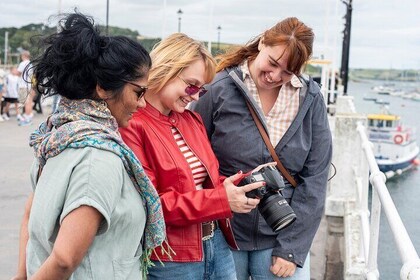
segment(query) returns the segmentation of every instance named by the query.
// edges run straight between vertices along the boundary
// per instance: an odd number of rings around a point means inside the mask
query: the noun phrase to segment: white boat
[[[412,98],[410,99],[415,101],[420,102],[420,93],[418,92],[413,92],[411,97]]]
[[[386,174],[389,177],[399,174],[419,164],[420,162],[417,157],[419,154],[419,148],[416,142],[415,133],[415,129],[410,127],[403,126],[401,123],[400,116],[386,113],[387,114],[368,114],[368,136],[374,147],[374,154],[380,170]]]
[[[377,93],[378,94],[386,95],[390,95],[390,93],[395,91],[394,85],[392,84],[383,84],[385,85],[381,85],[372,87],[372,91]]]
[[[389,95],[394,96],[403,96],[405,93],[405,91],[398,89],[395,90],[390,92]]]

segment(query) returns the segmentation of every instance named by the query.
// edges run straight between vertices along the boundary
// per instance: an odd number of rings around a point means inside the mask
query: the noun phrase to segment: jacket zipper
[[[181,132],[176,126],[173,126],[178,132],[182,137],[185,143],[188,147],[191,152],[193,153],[196,158],[200,160],[201,163],[204,167],[211,181],[213,186],[214,186],[214,184],[213,180],[210,175],[209,171],[207,167],[196,154],[191,148],[185,139],[184,135]],[[204,261],[203,245],[202,238],[202,228],[200,223],[199,226],[199,238],[201,242],[200,243],[200,252],[202,255],[202,256],[201,260]],[[191,169],[190,170],[191,176],[194,181],[193,175]],[[188,162],[187,163],[188,165]]]

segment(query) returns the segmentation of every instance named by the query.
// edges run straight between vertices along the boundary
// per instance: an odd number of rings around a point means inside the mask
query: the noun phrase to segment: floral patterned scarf
[[[88,99],[80,100],[71,100],[61,97],[58,109],[49,119],[41,124],[38,129],[31,134],[30,139],[30,146],[34,148],[36,157],[42,169],[48,159],[57,155],[68,148],[78,148],[91,147],[112,152],[120,157],[129,176],[141,197],[146,211],[146,223],[144,237],[144,252],[142,265],[147,272],[147,267],[150,263],[150,255],[153,249],[161,245],[165,238],[165,225],[160,200],[158,195],[154,187],[144,171],[141,164],[129,147],[123,142],[118,131],[118,126],[116,120],[111,114],[104,101],[97,101]]]

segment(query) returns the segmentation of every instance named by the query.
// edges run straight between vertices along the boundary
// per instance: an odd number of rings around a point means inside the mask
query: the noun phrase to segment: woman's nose
[[[146,106],[146,104],[144,96],[143,97],[139,99],[137,103],[137,107],[138,109],[141,108],[145,108]]]
[[[199,100],[200,95],[198,91],[197,93],[196,93],[192,95],[190,95],[191,98],[196,101]]]

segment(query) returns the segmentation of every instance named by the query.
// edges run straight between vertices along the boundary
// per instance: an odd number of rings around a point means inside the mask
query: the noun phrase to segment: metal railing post
[[[364,150],[369,166],[371,172],[370,181],[374,190],[377,194],[383,207],[397,247],[403,266],[400,272],[400,279],[420,280],[420,260],[411,240],[385,184],[386,178],[383,172],[380,171],[376,162],[374,155],[363,126],[359,123],[358,128],[359,134],[362,140]],[[377,240],[375,245],[376,233],[372,233],[370,242],[369,263],[368,269],[371,271],[375,271],[377,256]],[[371,232],[374,230],[379,236],[379,217],[375,217],[376,221],[372,219]],[[380,207],[380,203],[372,204],[372,209]],[[380,210],[378,210],[378,215],[380,215]]]

